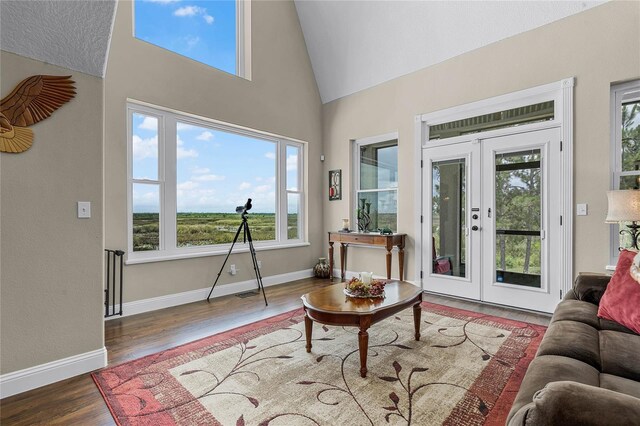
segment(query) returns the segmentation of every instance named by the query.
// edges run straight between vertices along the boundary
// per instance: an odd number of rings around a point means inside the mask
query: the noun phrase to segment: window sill
[[[204,251],[184,253],[160,253],[156,256],[150,257],[127,258],[125,262],[126,265],[130,265],[165,261],[186,259],[204,257],[226,255],[229,251],[228,247],[224,249],[213,249],[209,251]],[[310,246],[310,242],[295,242],[297,243],[267,245],[259,246],[254,245],[256,252],[271,250],[287,249],[292,248]],[[245,247],[239,248],[233,250],[233,254],[245,253],[249,253],[249,246]]]

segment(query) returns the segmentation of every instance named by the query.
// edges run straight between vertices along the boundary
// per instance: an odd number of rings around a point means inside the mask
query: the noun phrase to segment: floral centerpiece
[[[385,281],[373,279],[369,284],[365,284],[361,279],[355,277],[346,282],[344,291],[346,295],[357,298],[384,297],[384,287],[387,283]]]

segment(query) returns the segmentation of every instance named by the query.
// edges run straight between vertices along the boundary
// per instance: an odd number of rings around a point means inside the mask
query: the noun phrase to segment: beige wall
[[[118,7],[106,76],[105,113],[105,247],[127,249],[126,168],[126,99],[130,98],[231,123],[302,140],[308,142],[308,201],[310,246],[259,252],[257,257],[263,261],[263,275],[268,276],[312,268],[322,249],[322,207],[320,194],[322,189],[321,146],[321,103],[293,1],[252,1],[252,80],[248,81],[225,73],[133,38],[131,1],[120,1]],[[209,287],[216,275],[225,256],[209,257],[131,265],[125,267],[125,301],[132,301]],[[237,264],[240,271],[235,277],[223,273],[220,284],[254,279],[249,254],[232,255],[230,262]]]
[[[413,280],[415,268],[415,219],[420,209],[419,200],[414,200],[415,177],[414,162],[414,118],[416,114],[427,113],[560,80],[575,75],[574,202],[589,204],[589,215],[575,218],[574,243],[574,271],[603,271],[609,260],[609,226],[603,223],[606,212],[606,192],[610,185],[609,100],[610,84],[640,77],[640,2],[611,2],[534,30],[518,35],[375,87],[326,104],[323,108],[323,136],[326,159],[324,170],[338,169],[349,170],[351,156],[349,140],[399,131],[399,231],[408,233],[408,279]],[[342,217],[349,217],[351,179],[347,172],[343,181],[345,198],[339,202],[324,202],[324,230],[339,229]],[[385,273],[381,253],[370,249],[351,249],[347,268],[356,271],[371,270],[380,275]],[[394,261],[393,276],[397,276],[397,266]]]
[[[102,348],[103,344],[102,268],[103,256],[102,180],[103,84],[101,79],[2,51],[0,58],[1,92],[4,97],[23,79],[36,74],[71,75],[76,84],[78,95],[49,118],[31,127],[35,134],[34,144],[28,151],[18,154],[0,153],[0,331],[2,338],[0,349],[0,373],[6,373]],[[76,219],[76,201],[91,201],[93,216],[89,219]]]

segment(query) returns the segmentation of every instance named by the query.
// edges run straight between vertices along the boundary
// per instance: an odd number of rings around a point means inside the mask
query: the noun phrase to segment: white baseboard
[[[82,374],[107,366],[107,349],[103,348],[54,361],[17,371],[5,374],[0,376],[0,398],[4,398]]]
[[[180,305],[205,300],[211,289],[210,287],[179,293],[124,303],[122,309],[123,313],[122,317],[118,315],[106,318],[105,320],[110,320]],[[240,282],[216,286],[211,297],[214,298],[257,289],[257,279],[253,279]],[[293,272],[266,277],[262,277],[263,286],[268,287],[296,280],[312,277],[314,273],[312,269]]]

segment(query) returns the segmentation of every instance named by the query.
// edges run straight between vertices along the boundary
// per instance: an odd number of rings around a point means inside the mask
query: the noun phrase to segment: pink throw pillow
[[[620,253],[618,262],[614,273],[600,301],[598,312],[598,317],[614,321],[640,334],[640,284],[631,275],[630,270],[633,260],[637,253],[629,250],[624,250]]]

